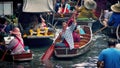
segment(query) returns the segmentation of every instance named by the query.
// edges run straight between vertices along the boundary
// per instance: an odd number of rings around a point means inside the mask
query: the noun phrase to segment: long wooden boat
[[[12,55],[8,52],[10,51],[4,51],[6,52],[2,52],[0,53],[1,61],[7,61],[14,62],[12,61],[16,62],[20,62],[31,61],[33,58],[32,52],[31,51],[28,53],[16,54]]]
[[[54,49],[54,55],[55,55],[55,57],[57,57],[57,58],[72,58],[72,57],[75,57],[83,54],[86,53],[87,51],[89,51],[92,45],[94,44],[94,40],[92,40],[92,30],[91,30],[91,27],[88,26],[86,25],[80,25],[84,30],[85,31],[85,34],[81,34],[81,39],[80,42],[78,42],[77,43],[75,42],[74,45],[76,47],[77,46],[77,48],[75,48],[71,50],[69,48],[61,48],[61,47],[58,47]],[[57,39],[59,43],[59,39]],[[78,47],[79,46],[79,47]]]

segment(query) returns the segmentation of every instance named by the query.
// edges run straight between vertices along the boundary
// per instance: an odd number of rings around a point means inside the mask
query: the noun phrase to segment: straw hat
[[[10,30],[10,34],[19,35],[21,34],[20,31],[21,30],[17,27],[15,27],[11,32]]]
[[[120,13],[120,3],[119,2],[111,6],[111,10],[114,12],[116,12]]]
[[[84,6],[88,9],[95,9],[97,5],[95,1],[93,0],[85,0],[84,2]]]

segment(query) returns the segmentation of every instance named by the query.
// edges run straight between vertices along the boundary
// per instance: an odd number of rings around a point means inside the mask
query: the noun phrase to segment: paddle
[[[49,59],[50,59],[51,55],[52,56],[54,49],[54,44],[52,44],[47,50],[41,58],[41,61],[45,61]]]
[[[116,31],[117,40],[119,41],[120,39],[119,28],[120,30],[120,25],[118,25]]]
[[[92,34],[94,34],[94,35],[103,30],[108,26],[104,26],[104,25],[102,21],[102,17],[104,13],[104,11],[102,9],[101,12],[99,19],[100,23],[101,24],[105,27],[103,27]]]
[[[3,55],[1,59],[0,60],[1,61],[3,61],[5,57],[6,53],[7,55],[8,50],[6,50]]]
[[[107,27],[105,26],[100,29],[93,33],[94,35],[103,30]]]
[[[56,45],[52,44],[43,55],[41,58],[41,61],[45,61],[49,59],[50,59],[50,58],[52,55],[54,51],[55,47],[54,46]],[[76,16],[76,10],[75,13],[73,13],[69,20],[68,19],[67,24],[69,24],[71,20],[74,16],[75,14]],[[54,43],[56,39],[55,39],[53,43]],[[57,35],[56,38],[58,37]],[[79,3],[79,0],[78,1]],[[78,5],[78,4],[77,3],[77,5]],[[59,34],[58,33],[58,35],[59,35]]]

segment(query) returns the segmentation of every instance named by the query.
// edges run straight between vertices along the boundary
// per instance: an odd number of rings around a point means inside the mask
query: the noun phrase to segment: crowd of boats
[[[46,40],[50,41],[52,38],[52,42],[49,44],[50,46],[43,55],[42,57],[41,55],[41,60],[46,60],[50,59],[51,56],[53,56],[57,58],[71,58],[76,57],[85,53],[90,50],[90,49],[96,40],[94,39],[93,38],[94,34],[92,30],[92,24],[97,21],[96,20],[89,18],[81,18],[77,20],[77,25],[80,26],[78,31],[79,31],[81,30],[79,29],[83,29],[85,33],[83,34],[82,34],[79,32],[78,33],[80,36],[80,42],[74,43],[74,46],[75,48],[71,50],[70,48],[56,47],[55,48],[54,40],[58,42],[60,41],[59,39],[55,39],[56,37],[57,32],[55,31],[57,31],[56,24],[58,24],[59,21],[57,20],[65,20],[69,21],[69,17],[70,19],[72,15],[73,14],[75,13],[68,13],[64,14],[53,14],[54,18],[53,19],[58,21],[54,24],[56,25],[54,27],[53,24],[48,23],[53,26],[52,27],[46,26],[48,27],[44,27],[44,28],[37,24],[37,27],[35,31],[32,27],[28,30],[28,34],[27,32],[23,32],[23,35],[22,36],[24,40],[25,44],[26,45],[30,46],[32,45],[33,47],[36,46],[35,43],[39,45],[45,46],[44,45],[44,43],[47,43]],[[17,54],[11,55],[8,50],[4,50],[6,51],[1,51],[0,55],[2,62],[3,60],[8,61],[31,61],[33,58],[34,60],[33,56],[33,52],[31,50],[28,52],[20,54]],[[8,36],[10,37],[4,37],[5,41],[4,43],[2,42],[1,41],[0,46],[8,44],[7,42],[9,42],[12,37],[13,36]],[[120,39],[120,26],[118,26],[116,30],[116,34],[115,32],[117,38],[115,38],[119,41],[118,39]],[[100,29],[98,29],[100,30],[96,32],[98,32],[102,31],[104,28]],[[44,42],[40,42],[43,40],[44,38]],[[37,39],[37,41],[33,41],[35,40]],[[32,41],[29,40],[33,39],[32,40]],[[41,44],[38,43],[43,43]],[[31,26],[33,26],[32,24]]]

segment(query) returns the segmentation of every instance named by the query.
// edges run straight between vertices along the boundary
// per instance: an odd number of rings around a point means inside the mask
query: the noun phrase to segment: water
[[[60,60],[62,59],[56,59],[52,57],[50,60],[51,61],[42,62],[41,63],[40,58],[47,49],[48,47],[49,49],[49,46],[40,48],[34,48],[30,50],[32,50],[34,54],[33,53],[34,57],[33,55],[33,60],[30,62],[14,63],[16,62],[2,62],[1,60],[0,64],[0,68],[96,68],[96,64],[98,56],[101,50],[107,47],[107,43],[105,37],[102,35],[98,35],[94,36],[94,39],[98,38],[97,39],[97,40],[93,46],[90,50],[91,51],[89,51],[83,55],[80,56],[72,59],[66,59]]]

